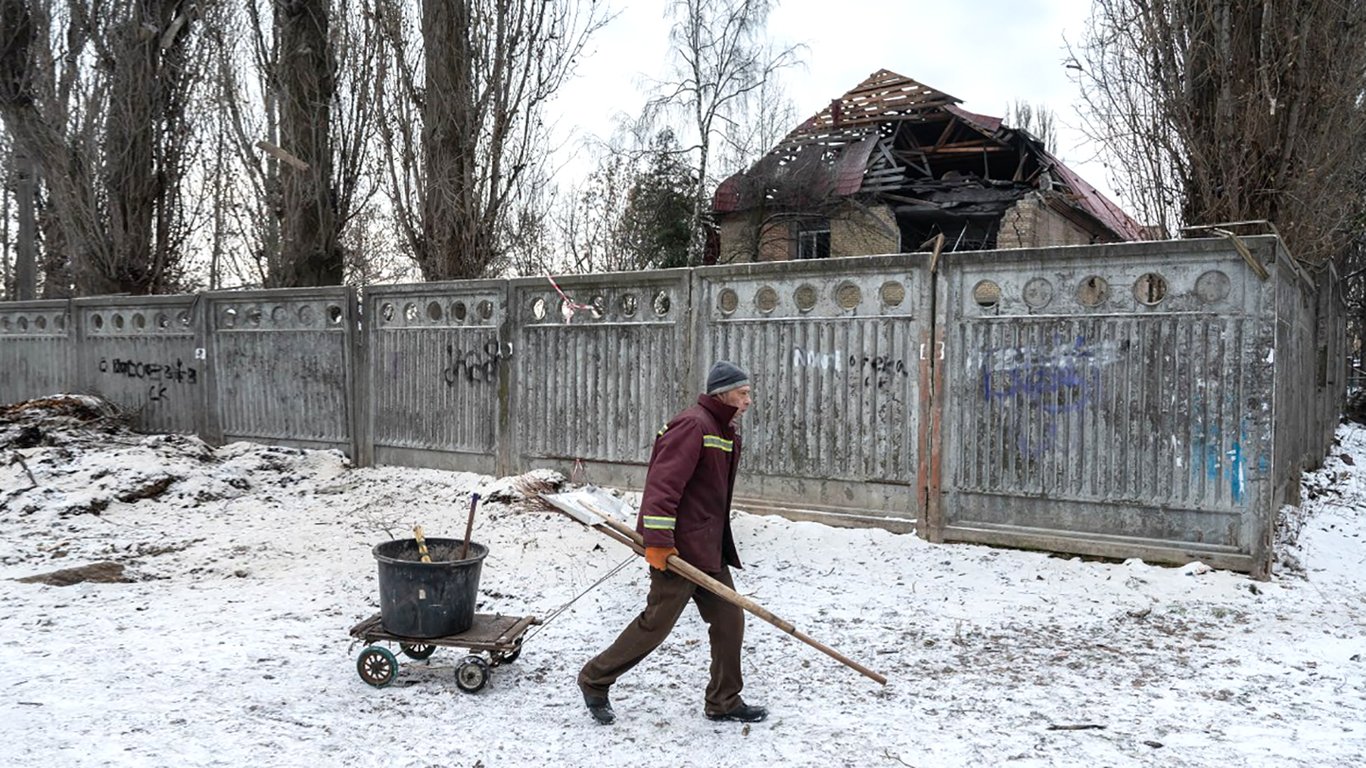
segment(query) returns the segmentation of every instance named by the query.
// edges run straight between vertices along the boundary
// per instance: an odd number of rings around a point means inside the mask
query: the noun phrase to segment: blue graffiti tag
[[[981,366],[983,399],[989,404],[996,402],[1012,409],[1012,417],[1009,423],[1017,449],[1024,455],[1033,458],[1053,449],[1056,441],[1058,416],[1081,411],[1099,394],[1101,366],[1113,361],[1112,356],[1091,348],[1083,336],[1076,336],[1069,344],[1055,334],[1053,346],[1043,348],[1009,348],[985,350]],[[1030,435],[1031,412],[1039,414],[1039,435]]]

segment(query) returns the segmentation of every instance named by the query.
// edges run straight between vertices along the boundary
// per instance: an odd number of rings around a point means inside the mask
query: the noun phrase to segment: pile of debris
[[[62,440],[61,435],[69,434],[74,427],[78,431],[105,434],[113,434],[130,430],[130,420],[112,403],[96,397],[84,395],[54,395],[13,404],[0,406],[0,448],[24,449],[47,445],[58,445]]]

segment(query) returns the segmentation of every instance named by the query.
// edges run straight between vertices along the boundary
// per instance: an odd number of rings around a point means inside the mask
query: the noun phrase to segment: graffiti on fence
[[[169,400],[167,393],[167,383],[175,384],[194,385],[198,383],[198,372],[194,367],[186,366],[179,357],[171,364],[150,363],[133,359],[109,358],[101,358],[98,364],[98,370],[102,373],[150,382],[147,391],[148,402],[159,402]]]
[[[1037,458],[1055,448],[1058,422],[1067,414],[1080,412],[1099,395],[1101,369],[1117,359],[1114,341],[1093,345],[1080,335],[1068,342],[1056,334],[1051,345],[1040,347],[989,348],[984,351],[981,363],[982,396],[989,406],[995,404],[1010,411],[1007,423],[1018,451],[1028,458]]]
[[[458,349],[453,343],[446,346],[446,363],[441,372],[442,378],[447,386],[454,386],[462,380],[471,383],[493,383],[497,382],[499,361],[510,356],[510,350],[505,350],[505,346],[496,340],[491,340],[479,347]]]
[[[826,352],[818,352],[794,346],[792,350],[792,363],[794,367],[816,369],[843,374],[846,370],[859,374],[862,385],[886,389],[898,378],[905,378],[909,376],[909,369],[904,360],[889,355],[863,356],[852,354],[846,357],[842,351]]]
[[[1246,418],[1240,420],[1237,434],[1228,434],[1229,442],[1226,447],[1224,441],[1225,437],[1218,423],[1205,424],[1202,418],[1196,417],[1192,429],[1191,446],[1192,464],[1190,471],[1197,477],[1202,477],[1215,487],[1226,483],[1230,500],[1235,504],[1242,504],[1245,495],[1247,462],[1244,447],[1248,441],[1248,422]],[[1270,461],[1263,455],[1256,470],[1264,473],[1268,470]],[[1192,404],[1196,412],[1204,406],[1203,399],[1195,399]]]
[[[862,385],[867,386],[874,386],[880,389],[887,389],[897,378],[909,378],[908,368],[903,359],[882,355],[871,357],[867,356],[859,357],[851,355],[849,359],[850,368],[865,374],[862,379]]]
[[[792,362],[794,367],[815,368],[823,370],[833,370],[838,373],[843,371],[843,354],[839,352],[827,353],[806,350],[794,346],[792,352]]]

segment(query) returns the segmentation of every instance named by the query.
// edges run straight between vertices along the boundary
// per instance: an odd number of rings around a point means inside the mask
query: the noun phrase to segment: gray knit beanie
[[[718,361],[711,368],[706,380],[706,394],[715,395],[730,391],[749,384],[749,374],[734,364],[727,361]]]

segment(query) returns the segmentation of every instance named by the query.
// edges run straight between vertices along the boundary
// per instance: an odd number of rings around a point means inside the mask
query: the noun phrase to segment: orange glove
[[[667,561],[670,556],[678,554],[678,549],[671,547],[646,547],[645,552],[645,556],[651,567],[663,571],[667,571]]]

